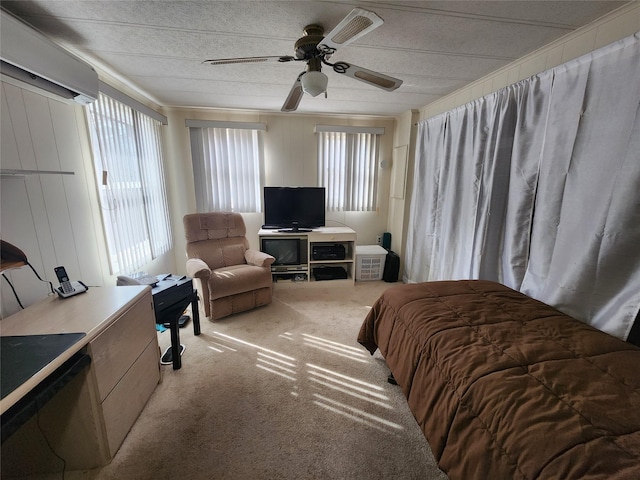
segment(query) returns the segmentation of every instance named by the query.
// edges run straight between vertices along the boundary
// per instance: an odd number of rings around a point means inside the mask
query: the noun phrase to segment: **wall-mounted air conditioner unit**
[[[0,10],[1,19],[0,30],[0,50],[1,66],[0,71],[4,74],[68,99],[72,99],[81,104],[87,104],[96,100],[98,95],[98,76],[95,70],[89,65],[51,41],[45,36],[36,30],[7,12]]]

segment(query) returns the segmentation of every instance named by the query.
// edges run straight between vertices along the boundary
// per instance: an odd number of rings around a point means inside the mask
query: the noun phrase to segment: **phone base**
[[[58,294],[60,298],[68,298],[75,295],[86,292],[88,288],[85,284],[79,281],[70,282],[73,289],[73,291],[64,293],[62,290],[62,287],[55,288],[56,293]]]

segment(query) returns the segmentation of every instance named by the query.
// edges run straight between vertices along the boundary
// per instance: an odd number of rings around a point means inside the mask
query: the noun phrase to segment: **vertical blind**
[[[262,212],[261,191],[264,166],[263,142],[261,132],[264,126],[260,124],[239,124],[240,128],[231,128],[225,125],[212,127],[199,126],[202,122],[186,121],[189,126],[197,211],[201,213],[213,211]],[[217,124],[214,122],[204,122],[208,124]]]
[[[161,123],[108,96],[101,93],[97,101],[87,107],[96,177],[102,209],[103,222],[107,239],[111,271],[114,275],[134,272],[158,256],[168,251],[172,245],[161,148]]]
[[[371,132],[361,132],[345,131],[351,129],[340,129],[344,131],[331,131],[331,127],[316,126],[316,131],[318,135],[318,176],[320,185],[325,187],[327,192],[326,207],[328,211],[375,211],[377,207],[378,162],[380,137],[379,128]]]

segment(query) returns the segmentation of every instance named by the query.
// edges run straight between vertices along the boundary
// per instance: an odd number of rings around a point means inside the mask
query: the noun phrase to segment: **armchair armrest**
[[[196,258],[189,258],[186,263],[186,267],[187,275],[192,278],[196,278],[205,279],[209,278],[211,271],[207,264],[203,260]]]
[[[246,250],[244,255],[247,262],[249,264],[261,267],[270,267],[276,258],[266,253],[255,250],[250,249]]]

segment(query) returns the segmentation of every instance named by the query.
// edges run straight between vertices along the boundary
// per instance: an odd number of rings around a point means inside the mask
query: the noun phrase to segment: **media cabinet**
[[[271,268],[274,281],[283,280],[297,280],[303,278],[308,282],[315,282],[313,270],[319,267],[339,267],[345,269],[347,279],[337,279],[325,280],[321,282],[333,285],[354,284],[355,278],[355,255],[356,233],[353,229],[346,227],[320,227],[309,232],[299,231],[292,231],[282,232],[277,230],[261,229],[259,233],[259,242],[262,250],[263,240],[296,239],[300,240],[300,249],[299,262],[293,264],[281,265],[276,262]],[[325,258],[314,258],[314,247],[334,247],[341,252],[344,247],[344,258],[331,259]]]

